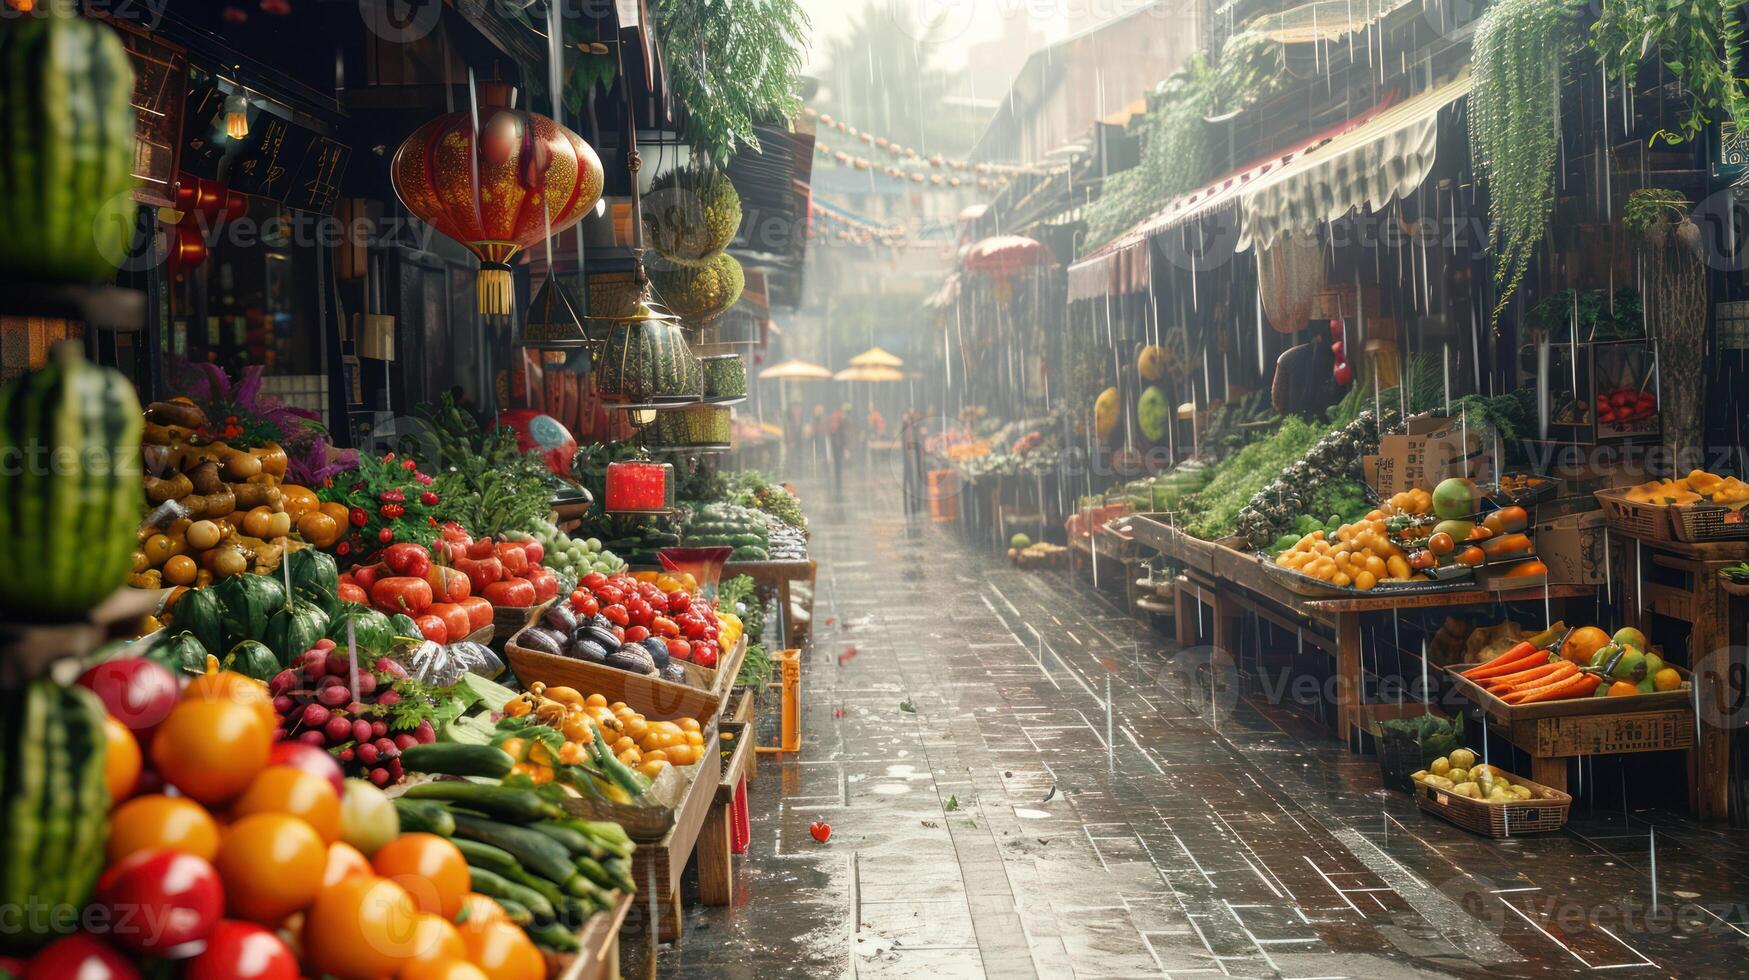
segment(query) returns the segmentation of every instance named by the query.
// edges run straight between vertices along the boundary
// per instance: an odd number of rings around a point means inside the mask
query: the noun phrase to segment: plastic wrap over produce
[[[395,658],[405,667],[412,678],[422,684],[436,688],[449,688],[458,683],[464,673],[473,673],[489,679],[494,679],[503,674],[506,668],[500,657],[484,644],[466,641],[443,645],[430,641],[422,641],[398,648]]]

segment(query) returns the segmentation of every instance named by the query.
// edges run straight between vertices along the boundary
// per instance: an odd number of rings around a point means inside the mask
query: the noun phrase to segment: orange
[[[468,892],[463,896],[460,909],[454,919],[463,932],[492,921],[509,921],[507,913],[495,900],[483,894],[475,892]]]
[[[172,555],[165,561],[162,571],[164,581],[169,584],[185,586],[190,585],[195,581],[199,568],[194,559],[185,554]]]
[[[112,806],[124,800],[132,794],[138,783],[142,767],[142,753],[136,737],[121,721],[106,713],[103,724],[106,743],[105,764],[105,776]]]
[[[487,923],[480,930],[463,930],[463,939],[468,951],[468,958],[494,980],[544,980],[546,974],[544,957],[521,929],[508,921]]]
[[[242,522],[242,528],[245,534],[253,537],[266,539],[272,536],[272,519],[275,512],[269,507],[263,505],[253,508],[244,515]]]
[[[153,736],[150,753],[156,768],[166,781],[193,799],[210,806],[223,805],[241,793],[267,763],[271,748],[271,724],[255,706],[228,700],[190,699],[186,698],[174,707]]]
[[[359,875],[322,890],[306,913],[303,935],[306,961],[315,968],[311,973],[326,973],[342,980],[371,980],[392,975],[406,963],[414,949],[418,912],[411,897],[400,886],[384,878]]]
[[[338,526],[343,528],[347,526],[349,519],[349,511],[346,505],[336,502],[326,501],[320,504],[320,511],[334,520]]]
[[[281,502],[285,512],[295,521],[299,519],[305,514],[319,509],[320,502],[313,490],[306,487],[292,484],[282,484],[280,488]]]
[[[278,813],[297,817],[308,823],[321,837],[325,843],[336,841],[341,837],[340,801],[329,780],[301,769],[283,765],[269,767],[259,773],[233,806],[233,815],[238,818],[257,813]]]
[[[377,873],[405,888],[421,911],[453,918],[461,907],[463,898],[469,892],[470,874],[466,861],[460,850],[447,839],[428,833],[409,833],[388,842],[372,856],[372,866]]]
[[[436,959],[424,960],[415,960],[407,964],[398,975],[398,980],[489,980],[488,975],[477,966],[462,958],[452,957],[441,957]]]
[[[1640,693],[1637,685],[1626,681],[1614,681],[1608,689],[1608,696],[1612,697],[1632,695]]]
[[[219,849],[219,829],[209,812],[189,798],[151,794],[125,801],[111,812],[111,828],[106,850],[107,862],[112,865],[136,851],[152,849],[167,849],[189,854],[211,861]]]
[[[1596,651],[1610,642],[1610,636],[1603,630],[1594,626],[1586,626],[1574,630],[1562,647],[1560,653],[1563,658],[1579,666],[1588,665]]]
[[[318,510],[312,510],[304,513],[296,519],[296,526],[299,533],[309,544],[318,548],[326,548],[331,546],[340,538],[341,526],[331,516]]]
[[[323,840],[309,824],[295,817],[274,813],[253,813],[233,823],[222,839],[214,864],[224,885],[230,915],[272,926],[291,913],[308,907],[321,891],[327,855]]]
[[[330,842],[328,847],[322,884],[325,889],[356,875],[375,876],[368,859],[360,851],[343,841]]]
[[[1659,692],[1678,690],[1681,686],[1681,677],[1677,670],[1667,667],[1658,671],[1653,678],[1654,686]]]
[[[438,915],[421,912],[416,918],[410,956],[414,962],[432,962],[452,959],[466,962],[466,946],[457,927],[449,921]]]

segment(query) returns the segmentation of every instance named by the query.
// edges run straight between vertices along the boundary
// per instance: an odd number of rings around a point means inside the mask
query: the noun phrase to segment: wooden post
[[[714,802],[707,814],[698,842],[696,853],[700,899],[706,906],[725,906],[733,903],[733,881],[730,806]]]
[[[1354,728],[1359,722],[1359,708],[1364,692],[1362,672],[1360,612],[1343,611],[1335,613],[1336,633],[1335,640],[1337,649],[1336,662],[1335,708],[1341,737],[1351,750],[1355,748]]]

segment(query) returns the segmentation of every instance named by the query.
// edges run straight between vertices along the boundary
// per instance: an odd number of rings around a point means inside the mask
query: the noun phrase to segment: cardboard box
[[[1494,448],[1488,443],[1487,430],[1463,427],[1457,420],[1425,415],[1409,419],[1404,434],[1385,435],[1381,440],[1380,453],[1363,458],[1363,471],[1368,482],[1382,497],[1418,487],[1430,490],[1442,480],[1452,477],[1467,477],[1479,483],[1490,483],[1496,478]]]
[[[1533,529],[1535,552],[1549,568],[1547,582],[1557,585],[1599,585],[1605,581],[1605,519],[1600,509],[1568,515],[1538,523]]]

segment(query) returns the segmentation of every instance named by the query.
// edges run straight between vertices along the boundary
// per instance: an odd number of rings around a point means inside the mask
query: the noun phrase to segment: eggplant
[[[587,638],[597,643],[610,652],[620,649],[621,641],[610,628],[596,625],[592,623],[587,630]]]
[[[687,682],[687,676],[683,662],[676,660],[671,660],[667,665],[658,671],[658,676],[663,680],[683,684]]]
[[[660,637],[651,636],[645,639],[642,644],[650,653],[654,664],[657,669],[665,668],[670,661],[670,654],[666,642]]]
[[[606,665],[618,669],[640,674],[649,674],[656,670],[654,662],[648,650],[640,644],[630,644],[608,654],[605,661]]]
[[[589,639],[582,639],[573,644],[572,648],[575,658],[592,663],[601,664],[606,661],[608,653],[599,643]]]
[[[565,656],[563,644],[554,638],[550,632],[537,627],[524,630],[517,639],[518,645],[526,649],[556,656]]]
[[[542,625],[556,630],[568,636],[574,633],[578,624],[576,616],[568,602],[556,602],[542,616]]]

